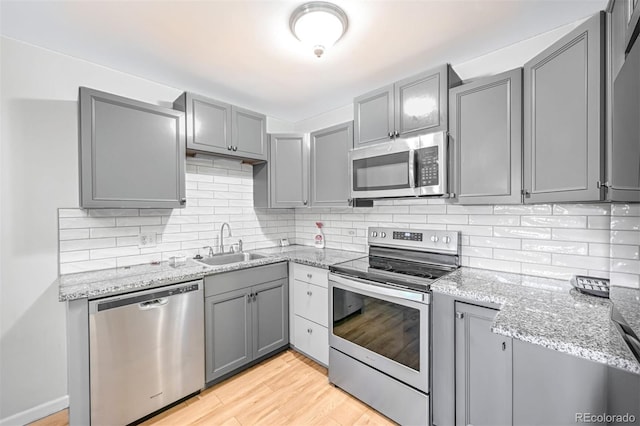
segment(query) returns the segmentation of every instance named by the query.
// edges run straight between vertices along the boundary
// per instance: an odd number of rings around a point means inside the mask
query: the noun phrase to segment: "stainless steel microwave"
[[[418,196],[442,196],[447,194],[447,138],[445,132],[437,132],[418,136],[396,140],[389,143],[378,144],[363,148],[354,149],[349,152],[349,169],[351,180],[351,198],[356,199],[392,198]]]

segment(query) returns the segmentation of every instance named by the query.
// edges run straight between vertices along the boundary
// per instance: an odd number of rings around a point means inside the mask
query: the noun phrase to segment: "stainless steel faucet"
[[[228,231],[228,237],[232,236],[230,225],[226,222],[221,225],[219,239],[219,251],[222,255],[224,252],[224,238],[223,231],[226,224]]]

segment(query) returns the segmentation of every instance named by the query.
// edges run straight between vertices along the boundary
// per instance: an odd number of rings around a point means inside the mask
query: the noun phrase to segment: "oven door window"
[[[356,191],[363,191],[410,188],[409,175],[409,152],[405,151],[368,158],[353,160],[353,189]]]
[[[406,366],[420,372],[420,335],[427,337],[427,333],[421,333],[420,326],[420,310],[413,308],[338,288],[333,288],[333,334],[353,343]]]

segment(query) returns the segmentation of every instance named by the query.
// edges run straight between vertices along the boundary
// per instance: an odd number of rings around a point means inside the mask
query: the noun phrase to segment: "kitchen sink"
[[[216,266],[248,261],[252,260],[261,259],[267,256],[251,253],[239,252],[241,253],[232,253],[215,255],[210,257],[206,257],[202,259],[193,259],[199,262],[211,266]]]

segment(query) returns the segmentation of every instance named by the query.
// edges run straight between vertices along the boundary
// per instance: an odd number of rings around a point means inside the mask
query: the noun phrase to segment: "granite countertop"
[[[286,261],[290,261],[321,268],[327,268],[331,265],[345,261],[365,256],[366,253],[345,251],[332,249],[317,249],[313,247],[292,245],[293,246],[256,250],[252,252],[267,256],[263,258],[217,266],[208,266],[188,258],[186,264],[174,267],[165,262],[157,264],[146,264],[64,275],[60,276],[56,281],[59,287],[59,301],[67,301],[84,298],[95,298],[124,293],[136,290],[155,287],[202,278],[209,275]]]
[[[612,305],[609,300],[581,294],[574,290],[568,282],[545,278],[468,268],[463,267],[434,282],[431,286],[431,290],[471,301],[496,304],[501,306],[492,326],[492,332],[502,335],[622,369],[640,375],[640,364],[626,345],[610,318]]]

